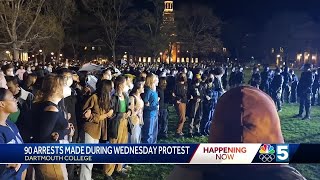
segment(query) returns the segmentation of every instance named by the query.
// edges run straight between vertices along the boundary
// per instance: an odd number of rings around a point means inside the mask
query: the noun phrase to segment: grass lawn
[[[320,106],[312,107],[311,114],[312,120],[308,121],[302,121],[301,119],[293,118],[293,116],[297,114],[299,108],[298,104],[285,104],[282,112],[278,115],[280,115],[282,130],[286,143],[320,143]],[[150,179],[155,180],[162,180],[166,179],[166,178],[173,168],[173,165],[132,165],[132,171],[128,179],[136,180],[146,180]],[[170,108],[169,119],[169,138],[165,140],[160,140],[159,143],[207,143],[207,138],[203,137],[190,138],[178,139],[174,138],[174,134],[176,126],[177,126],[178,118],[174,109],[175,108]],[[309,180],[320,180],[320,164],[291,164],[300,171],[300,173],[304,176]],[[94,180],[103,179],[102,173],[100,169],[95,167]],[[250,75],[250,71],[246,70],[246,78],[245,82],[248,82]],[[185,127],[185,132],[187,132],[188,122],[186,122]],[[297,71],[299,78],[301,72]]]

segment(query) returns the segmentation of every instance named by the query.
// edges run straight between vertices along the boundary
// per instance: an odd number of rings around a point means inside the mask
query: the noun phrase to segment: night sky
[[[213,8],[216,15],[220,17],[224,21],[228,21],[240,18],[246,21],[250,24],[253,32],[258,30],[267,21],[275,14],[285,11],[304,12],[309,14],[317,20],[320,16],[320,10],[319,12],[320,4],[320,0],[308,0],[304,1],[300,0],[195,0],[174,0],[175,8],[179,8],[180,5],[186,3],[198,3],[202,4],[207,5]]]

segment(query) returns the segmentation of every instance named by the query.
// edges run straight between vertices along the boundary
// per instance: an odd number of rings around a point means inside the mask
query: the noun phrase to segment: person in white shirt
[[[19,69],[16,71],[15,75],[17,75],[19,79],[19,80],[23,81],[23,76],[26,71],[24,68],[25,67],[21,65]]]

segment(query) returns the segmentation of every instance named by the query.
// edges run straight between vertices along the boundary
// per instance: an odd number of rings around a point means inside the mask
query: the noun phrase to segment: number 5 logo
[[[276,159],[277,162],[289,162],[289,146],[287,145],[277,145],[276,154],[277,154]]]

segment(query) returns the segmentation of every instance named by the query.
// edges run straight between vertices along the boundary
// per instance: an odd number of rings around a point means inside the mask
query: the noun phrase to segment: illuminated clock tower
[[[163,22],[161,30],[164,31],[162,32],[168,35],[173,38],[174,40],[177,35],[176,34],[175,15],[174,10],[173,1],[165,0],[164,2],[163,21]],[[170,42],[168,50],[164,53],[162,58],[165,62],[170,63],[176,63],[177,61],[177,56],[178,48],[179,46],[177,42]],[[171,52],[171,56],[170,54]]]
[[[165,24],[169,23],[170,24],[174,24],[174,16],[173,5],[173,1],[164,1],[164,4],[165,8],[164,6],[163,19],[163,23]]]

